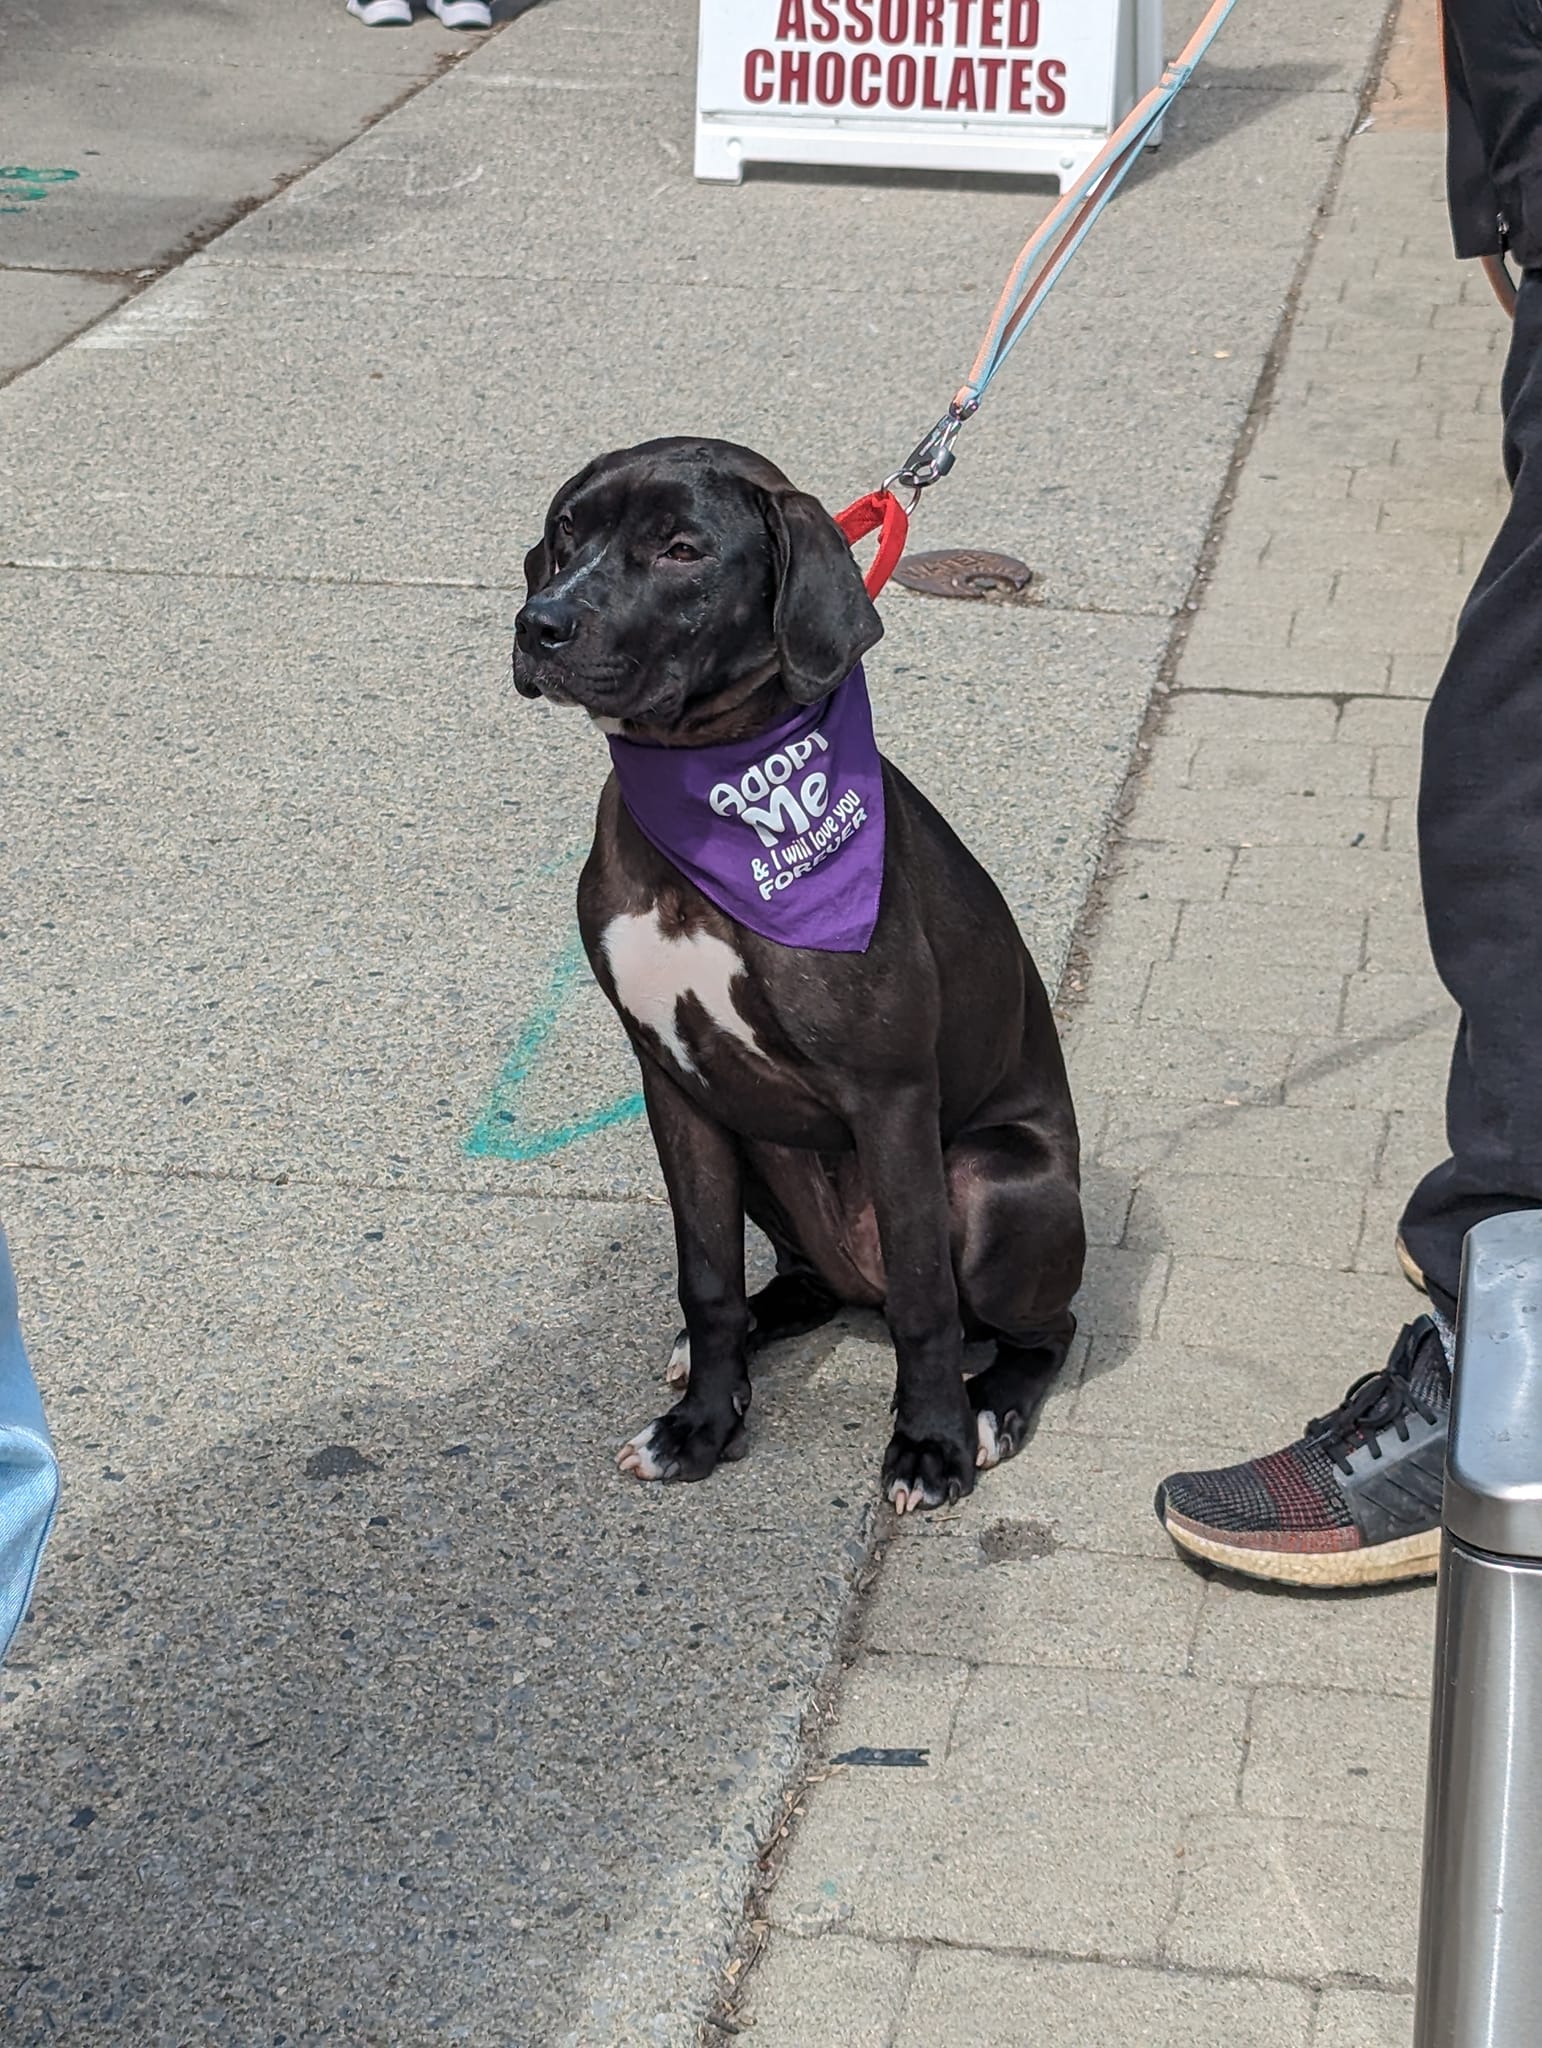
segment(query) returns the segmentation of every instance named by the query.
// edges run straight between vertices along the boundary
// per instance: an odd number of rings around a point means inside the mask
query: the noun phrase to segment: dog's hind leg
[[[1015,1455],[1027,1439],[1040,1406],[1062,1367],[1076,1329],[1075,1317],[1067,1310],[1051,1325],[1016,1339],[998,1338],[992,1365],[967,1382],[967,1390],[976,1415],[978,1439],[977,1465],[987,1469]]]
[[[997,1339],[992,1364],[966,1383],[978,1430],[978,1465],[988,1468],[1014,1455],[1028,1438],[1038,1409],[1065,1360],[1077,1326],[1069,1305],[1080,1283],[1085,1243],[1074,1156],[1024,1125],[1007,1124],[967,1134],[948,1149],[947,1161],[961,1303],[970,1327]]]

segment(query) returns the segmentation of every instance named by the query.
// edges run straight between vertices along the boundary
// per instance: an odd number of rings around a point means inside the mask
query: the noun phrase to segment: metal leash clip
[[[899,469],[886,478],[882,488],[892,492],[897,484],[913,493],[906,513],[913,511],[922,490],[947,475],[955,462],[953,444],[960,429],[975,408],[974,402],[960,408],[956,401],[919,443]]]

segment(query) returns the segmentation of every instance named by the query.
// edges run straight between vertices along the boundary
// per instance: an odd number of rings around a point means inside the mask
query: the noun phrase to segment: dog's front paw
[[[886,1450],[882,1470],[882,1490],[899,1514],[951,1504],[974,1490],[978,1445],[972,1420],[968,1435],[915,1437],[897,1429]]]
[[[688,1397],[623,1445],[617,1455],[618,1468],[643,1481],[692,1481],[706,1478],[721,1460],[743,1457],[745,1448],[744,1414],[749,1403],[746,1395],[742,1409],[737,1404],[726,1416],[694,1409]]]

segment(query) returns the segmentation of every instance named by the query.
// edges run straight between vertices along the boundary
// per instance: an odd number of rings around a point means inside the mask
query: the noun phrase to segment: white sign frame
[[[739,183],[746,164],[754,162],[1011,173],[1055,177],[1062,191],[1088,166],[1119,122],[1163,74],[1163,0],[1032,0],[976,0],[942,0],[940,20],[933,0],[801,0],[738,0],[700,0],[694,175],[700,180]],[[967,89],[997,104],[972,110],[851,104],[856,90],[940,101],[944,90],[960,91],[951,67],[955,58],[967,61],[974,78]],[[956,33],[968,22],[965,39],[937,47],[915,39],[885,44],[877,35],[880,8],[892,29],[900,23]],[[1063,59],[1054,59],[1042,84],[1035,80],[1035,58],[1063,46],[1078,53],[1071,83]],[[1035,27],[1034,43],[1005,44],[1009,21]],[[776,39],[777,24],[802,15],[808,34]],[[1017,112],[999,102],[1013,93],[1028,105]],[[748,96],[751,86],[770,103],[756,105]]]

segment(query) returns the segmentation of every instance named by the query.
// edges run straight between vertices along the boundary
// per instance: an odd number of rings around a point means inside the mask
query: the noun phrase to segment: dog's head
[[[847,544],[819,502],[795,489],[774,465],[747,449],[716,441],[672,437],[596,459],[558,491],[548,511],[543,538],[525,558],[527,600],[517,616],[513,679],[522,695],[581,706],[594,716],[665,734],[777,678],[793,701],[814,703],[838,685],[884,630]]]

